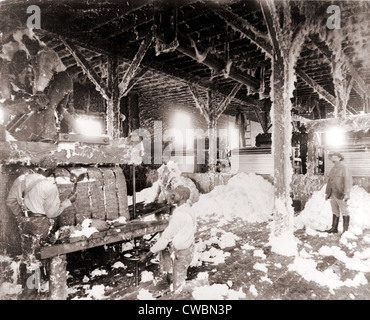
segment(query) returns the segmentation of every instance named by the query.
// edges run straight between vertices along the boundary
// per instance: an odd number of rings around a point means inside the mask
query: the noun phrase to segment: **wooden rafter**
[[[110,32],[105,38],[106,39],[110,39],[119,35],[135,27],[137,28],[141,25],[147,23],[152,20],[153,20],[153,15],[155,11],[155,9],[151,7],[150,7],[146,10],[141,10],[141,12],[137,15],[136,13],[135,15],[130,17],[122,23],[119,24],[116,29]]]
[[[229,24],[234,28],[241,32],[251,40],[255,44],[259,47],[269,55],[273,52],[273,49],[270,42],[267,34],[264,34],[256,29],[256,28],[247,21],[242,18],[234,13],[229,8],[221,6],[213,5],[209,5],[210,9],[217,15]]]
[[[129,84],[126,90],[123,94],[122,97],[127,95],[140,79],[142,79],[144,75],[148,72],[148,70],[147,68],[143,68],[138,72],[136,73],[134,77],[133,77],[129,83]]]
[[[189,89],[196,105],[196,106],[202,115],[203,115],[207,122],[208,124],[210,121],[210,116],[209,101],[206,102],[201,96],[201,95],[196,86],[192,84],[188,84]]]
[[[128,2],[122,1],[122,4],[123,8],[121,13],[116,11],[112,12],[111,12],[110,16],[106,15],[104,15],[100,22],[96,24],[91,28],[90,27],[89,32],[93,32],[95,30],[115,21],[119,20],[119,19],[128,15],[136,10],[140,9],[147,5],[148,5],[148,1],[144,0],[137,0]]]
[[[225,111],[227,107],[235,96],[242,86],[242,85],[243,84],[239,83],[235,85],[229,95],[223,99],[223,100],[217,107],[215,113],[216,113],[216,117],[219,118],[224,111]]]
[[[166,75],[178,81],[184,82],[188,85],[193,85],[203,90],[211,90],[225,97],[229,94],[225,89],[214,83],[207,81],[202,80],[197,77],[191,77],[179,69],[173,67],[169,67],[166,65],[155,60],[147,59],[143,65],[150,70],[157,73]],[[243,105],[254,106],[256,105],[261,106],[263,103],[263,101],[245,95],[241,97],[234,97],[235,101]]]
[[[108,135],[115,138],[119,138],[120,110],[120,93],[118,85],[118,57],[114,55],[108,56],[108,89],[110,94],[110,98],[107,102],[106,115],[107,113],[107,131]]]
[[[61,40],[68,51],[69,51],[76,61],[76,62],[87,76],[92,83],[94,84],[96,88],[101,94],[104,99],[108,100],[110,99],[110,95],[108,92],[106,85],[102,80],[96,73],[85,58],[83,56],[76,46],[72,43],[65,39],[61,39]]]
[[[247,86],[255,89],[259,89],[260,85],[260,81],[256,78],[244,72],[233,66],[231,66],[229,74],[229,78],[234,80]],[[216,72],[219,72],[225,68],[225,62],[219,59],[209,52],[207,55],[200,63],[208,67]],[[194,49],[184,45],[183,38],[179,34],[179,44],[176,49],[176,50],[189,57],[199,62],[198,58]]]
[[[206,102],[203,98],[195,85],[188,85],[192,96],[197,107],[205,118],[208,124],[211,122],[217,123],[217,121],[221,115],[225,110],[242,86],[242,84],[238,82],[233,88],[229,94],[216,106],[212,98],[212,90],[207,90],[206,92],[207,98]]]
[[[139,67],[141,62],[150,46],[152,42],[153,38],[152,32],[151,34],[150,32],[142,42],[128,69],[126,71],[120,83],[119,84],[119,88],[121,97],[124,95],[128,87],[131,80],[135,75]]]
[[[42,29],[35,29],[34,31],[38,36],[43,37],[48,37],[56,39],[63,42],[64,41],[68,41],[68,43],[72,43],[77,46],[82,47],[94,52],[107,56],[111,53],[107,51],[88,44],[84,42],[78,41],[69,37],[64,36]]]
[[[270,38],[266,39],[260,32],[256,33],[254,26],[247,21],[235,14],[229,9],[223,6],[211,6],[212,10],[228,24],[240,32],[263,50],[271,57],[273,56],[274,52],[279,49],[276,31],[273,25],[273,18],[270,11],[267,7],[267,3],[265,1],[261,1],[261,7],[266,23],[269,32]],[[296,72],[299,77],[324,99],[330,103],[331,105],[335,107],[335,97],[304,72],[304,71],[296,67]],[[329,54],[326,51],[325,54]]]
[[[335,97],[332,95],[314,80],[306,74],[303,70],[299,69],[296,69],[296,72],[299,77],[305,82],[316,92],[324,99],[333,106],[335,107]]]
[[[267,120],[265,117],[265,119],[262,117],[260,112],[257,107],[253,107],[253,109],[260,124],[264,133],[267,133],[269,129],[268,125],[269,125],[266,120]]]
[[[261,8],[267,27],[270,38],[270,40],[272,44],[273,52],[270,52],[270,55],[276,54],[280,51],[279,50],[278,36],[274,27],[273,17],[269,8],[268,7],[268,3],[264,1],[260,1]]]
[[[369,89],[365,82],[361,77],[353,65],[349,60],[346,54],[345,54],[342,49],[342,56],[344,60],[344,65],[347,69],[352,78],[354,79],[353,88],[360,96],[364,96],[369,99]],[[311,35],[310,38],[312,42],[319,50],[325,56],[331,61],[334,59],[332,50],[327,46],[327,44],[320,42],[319,37],[316,35]]]

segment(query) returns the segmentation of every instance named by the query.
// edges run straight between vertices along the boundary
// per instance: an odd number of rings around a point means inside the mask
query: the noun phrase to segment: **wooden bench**
[[[41,247],[39,255],[42,260],[49,259],[49,287],[51,299],[65,300],[67,296],[67,254],[109,244],[124,242],[146,235],[163,231],[169,223],[162,215],[170,212],[170,206],[165,204],[152,204],[146,205],[142,203],[134,205],[137,212],[133,212],[133,206],[127,206],[127,188],[125,178],[120,167],[87,167],[87,176],[83,181],[79,182],[77,187],[78,197],[72,207],[68,208],[58,217],[57,222],[60,228],[67,226],[75,226],[80,224],[86,219],[93,219],[108,222],[107,227],[93,233],[89,237],[83,236],[65,238],[54,244]],[[69,171],[62,168],[57,168],[54,175],[60,194],[61,199],[67,198],[72,189],[72,185],[69,181]],[[155,219],[148,221],[141,220],[138,216],[144,217],[148,215],[154,215]],[[123,216],[127,223],[119,223]]]

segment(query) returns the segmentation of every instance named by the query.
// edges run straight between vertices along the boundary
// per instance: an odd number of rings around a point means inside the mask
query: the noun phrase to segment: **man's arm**
[[[17,217],[19,217],[23,216],[22,212],[21,203],[21,196],[23,191],[22,188],[22,182],[18,177],[14,182],[9,192],[6,202],[7,206],[11,209],[12,213]]]
[[[177,216],[173,216],[170,220],[169,224],[165,230],[163,232],[161,236],[156,243],[152,246],[150,250],[152,253],[156,253],[165,249],[170,241],[174,238],[179,229],[179,225],[181,224]]]
[[[52,206],[44,205],[45,211],[48,218],[55,218],[59,216],[65,209],[73,205],[71,203],[75,201],[77,197],[77,193],[76,192],[72,192],[69,197],[61,202],[59,206],[51,210]],[[59,201],[59,192],[56,186],[55,187],[55,199],[58,199],[58,203]]]
[[[332,191],[331,182],[330,178],[331,176],[330,172],[329,174],[326,187],[325,194],[326,195],[325,198],[327,200],[329,199]]]
[[[352,176],[350,171],[345,165],[344,170],[344,200],[346,201],[350,199],[350,191],[352,187]]]
[[[52,219],[57,217],[67,208],[71,206],[72,206],[72,201],[68,198],[61,202],[61,203],[58,209],[55,211],[54,212],[46,211],[47,213],[47,217]]]

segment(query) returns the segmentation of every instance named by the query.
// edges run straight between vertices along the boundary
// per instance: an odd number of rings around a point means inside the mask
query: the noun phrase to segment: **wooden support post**
[[[136,217],[136,169],[134,164],[132,167],[132,178],[133,196],[133,214],[132,219],[135,219]]]
[[[363,99],[364,102],[362,103],[364,104],[363,111],[365,114],[370,112],[370,99],[366,96],[364,96]]]
[[[139,49],[130,65],[118,86],[119,86],[120,96],[121,98],[125,93],[126,91],[129,86],[131,79],[133,79],[141,62],[150,46],[152,42],[153,36],[150,32],[142,42],[139,48]]]
[[[223,99],[223,100],[220,104],[216,109],[215,111],[215,115],[217,118],[217,120],[226,109],[230,103],[242,86],[242,85],[243,84],[239,83],[235,85],[229,95]]]
[[[268,128],[267,118],[266,116],[262,116],[258,108],[254,107],[253,107],[254,111],[259,122],[262,128],[263,132],[263,133],[267,133],[269,129]]]
[[[212,98],[212,91],[210,90],[207,91],[207,98],[208,99],[204,100],[195,86],[189,85],[190,90],[193,98],[197,107],[206,120],[208,128],[208,137],[209,141],[208,150],[208,155],[206,164],[208,168],[208,171],[214,172],[216,167],[217,157],[217,122],[222,113],[224,112],[241,87],[242,87],[242,83],[237,83],[229,94],[221,101],[219,105],[216,105]]]
[[[131,130],[134,131],[140,128],[140,115],[139,102],[139,98],[138,94],[134,93],[130,94],[129,95],[129,102],[130,114],[131,120],[130,118],[131,124]]]
[[[336,102],[334,110],[334,117],[346,118],[347,106],[349,98],[348,87],[346,81],[347,76],[346,72],[343,67],[343,61],[338,61],[335,59],[330,63],[332,64],[334,89],[336,94]],[[337,52],[341,51],[341,44],[337,44],[334,50]],[[333,32],[335,31],[337,30],[333,30]]]
[[[75,45],[71,42],[65,39],[60,39],[63,43],[67,50],[69,51],[76,61],[76,62],[82,69],[89,79],[95,86],[96,88],[101,94],[104,99],[109,100],[108,90],[107,89],[105,84],[96,73],[92,67],[89,64]]]
[[[124,137],[128,137],[130,133],[130,110],[129,101],[128,97],[124,97],[120,99],[120,113],[125,116],[125,120],[121,122],[121,136]]]
[[[315,173],[316,165],[315,144],[314,142],[315,136],[314,138],[315,133],[312,131],[310,130],[306,133],[308,134],[307,141],[307,175],[313,176],[316,172]]]
[[[207,167],[209,172],[215,172],[217,159],[217,120],[213,118],[212,118],[210,122],[208,124],[208,133],[209,141],[208,154],[208,158]]]
[[[120,99],[120,112],[125,116],[125,120],[121,124],[121,133],[123,137],[126,137],[135,130],[140,129],[140,114],[139,101],[139,97],[136,93],[132,93]]]
[[[245,135],[245,116],[243,112],[239,111],[237,115],[236,116],[236,124],[239,130],[239,143],[241,147],[245,147],[246,146]]]
[[[118,83],[118,56],[110,56],[108,59],[108,89],[110,93],[109,99],[107,101],[107,134],[115,139],[121,137],[120,128],[120,93]]]
[[[65,254],[59,255],[50,259],[50,282],[49,284],[50,296],[52,300],[66,300],[68,295],[67,288],[67,274],[66,267],[67,263]]]
[[[281,59],[273,59],[273,90],[274,94],[273,98],[272,137],[272,148],[274,163],[274,193],[275,201],[274,222],[275,222],[273,231],[275,236],[281,236],[285,231],[293,230],[292,219],[294,213],[290,196],[290,188],[291,178],[293,171],[290,159],[291,155],[291,145],[292,127],[290,119],[291,115],[290,109],[291,105],[286,97],[289,97],[286,92],[285,74],[288,73],[286,63]]]
[[[276,4],[273,0],[261,1],[261,6],[269,32],[270,37],[275,51],[272,60],[272,76],[271,80],[273,96],[270,98],[273,102],[271,115],[272,121],[272,150],[274,162],[274,223],[272,233],[273,238],[278,238],[284,235],[293,237],[294,223],[294,212],[290,195],[291,190],[290,186],[293,172],[291,157],[292,118],[291,114],[292,104],[290,98],[293,92],[294,74],[294,67],[298,58],[299,48],[303,46],[305,32],[302,26],[298,31],[294,33],[290,25],[291,21],[290,12],[288,1],[279,2],[279,8],[282,12],[278,11]],[[295,255],[296,251],[296,247],[292,240],[290,252],[288,252],[288,243],[283,254]],[[277,243],[272,249],[272,251],[279,253],[281,249]],[[281,13],[283,13],[283,22],[280,18]]]
[[[8,241],[7,236],[8,238],[8,226],[9,214],[6,207],[5,203],[6,203],[7,194],[6,185],[7,187],[9,177],[8,176],[4,171],[3,165],[0,165],[0,199],[2,204],[3,204],[0,208],[0,254],[6,253],[7,249],[8,249],[6,245]]]

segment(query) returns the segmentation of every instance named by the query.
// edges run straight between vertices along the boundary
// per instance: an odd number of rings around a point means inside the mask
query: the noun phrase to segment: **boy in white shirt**
[[[152,255],[165,249],[171,241],[175,257],[173,263],[173,289],[175,293],[180,293],[184,287],[187,274],[187,270],[193,258],[194,252],[194,236],[196,228],[196,221],[195,216],[192,210],[190,210],[191,206],[187,202],[190,196],[190,192],[189,188],[182,186],[178,186],[168,194],[168,202],[175,205],[176,207],[170,219],[169,224],[155,244],[151,247],[149,252],[140,259],[141,263],[147,261]]]

